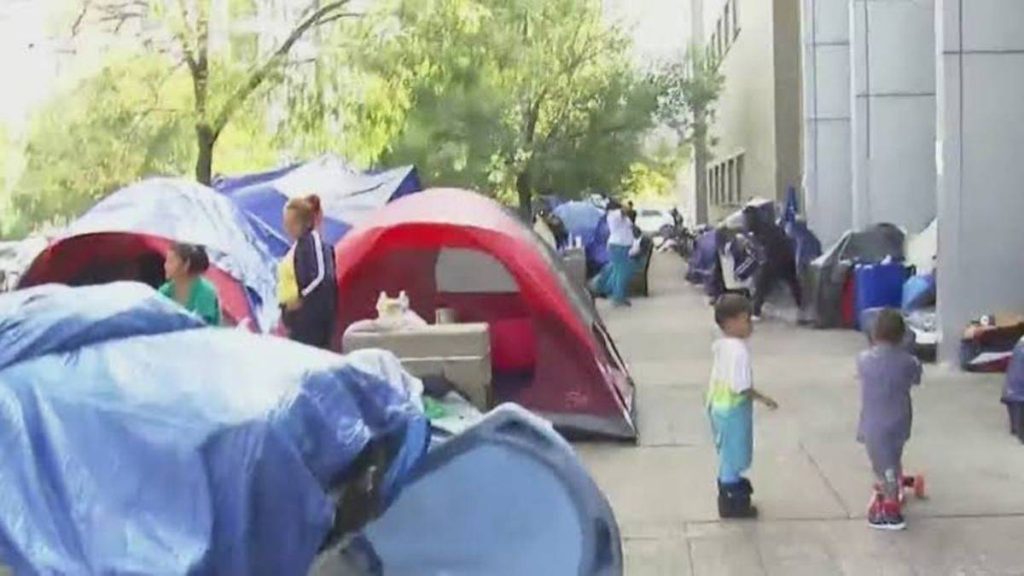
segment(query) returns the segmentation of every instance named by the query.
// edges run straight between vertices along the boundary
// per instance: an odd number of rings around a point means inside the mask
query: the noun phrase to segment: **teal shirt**
[[[215,287],[205,278],[200,277],[193,282],[191,291],[184,307],[197,315],[210,326],[219,326],[221,322],[221,310],[218,296]],[[160,293],[171,300],[175,300],[174,293],[174,288],[171,282],[166,282],[159,289]]]

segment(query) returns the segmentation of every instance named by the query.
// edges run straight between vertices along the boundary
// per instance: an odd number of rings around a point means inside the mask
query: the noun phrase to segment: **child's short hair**
[[[876,319],[872,332],[872,339],[876,342],[880,342],[897,345],[902,343],[906,333],[906,326],[902,314],[897,310],[888,308],[880,311]]]
[[[748,315],[752,314],[752,306],[749,300],[744,296],[737,294],[725,294],[716,302],[714,311],[715,321],[721,328],[728,320],[736,318],[742,315]]]

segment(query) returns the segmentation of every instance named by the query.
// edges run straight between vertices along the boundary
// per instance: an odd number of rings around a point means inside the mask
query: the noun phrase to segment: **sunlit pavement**
[[[854,375],[854,355],[865,343],[858,333],[813,331],[775,320],[759,324],[753,340],[756,385],[775,396],[782,406],[778,412],[757,412],[755,460],[751,475],[762,519],[753,522],[719,521],[716,512],[715,456],[702,407],[713,334],[711,314],[699,291],[684,283],[682,261],[674,256],[661,256],[652,264],[652,298],[635,300],[633,309],[600,308],[637,381],[639,446],[594,443],[577,446],[584,460],[611,501],[621,527],[629,576],[746,575],[1024,575],[1024,447],[1008,434],[1006,413],[999,400],[1002,378],[964,375],[931,366],[916,397],[914,434],[904,459],[908,471],[926,473],[930,499],[908,503],[906,533],[872,531],[864,520],[871,481],[870,467],[855,434],[859,397]]]

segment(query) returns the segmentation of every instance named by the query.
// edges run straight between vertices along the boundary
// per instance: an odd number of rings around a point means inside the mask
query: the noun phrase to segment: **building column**
[[[853,145],[853,223],[858,229],[883,221],[906,227],[910,233],[920,232],[935,218],[937,205],[935,147],[936,126],[935,99],[935,23],[934,0],[850,0],[851,54],[853,93],[852,121]]]
[[[849,0],[803,0],[802,15],[804,118],[804,186],[808,223],[826,246],[830,245],[852,226],[852,185],[850,57],[850,15]]]
[[[983,314],[1024,311],[1024,258],[1020,255],[1024,240],[1024,128],[1024,3],[1020,0],[938,0],[936,19],[938,58],[938,120],[940,139],[938,159],[939,220],[938,307],[943,338],[940,353],[945,361],[955,361],[960,337],[967,322]]]

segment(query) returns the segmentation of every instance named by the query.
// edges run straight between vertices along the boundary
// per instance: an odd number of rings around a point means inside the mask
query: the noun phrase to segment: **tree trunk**
[[[196,178],[199,183],[210,186],[212,182],[212,174],[213,152],[216,141],[216,136],[213,131],[208,125],[202,124],[196,126],[197,146]]]
[[[697,224],[708,224],[709,218],[709,203],[707,169],[709,153],[707,140],[708,135],[706,111],[700,110],[695,112],[694,164],[695,200],[694,212]]]
[[[518,174],[515,181],[518,200],[519,213],[524,222],[530,223],[532,219],[532,195],[530,187],[528,171],[525,170]]]

